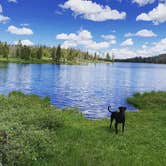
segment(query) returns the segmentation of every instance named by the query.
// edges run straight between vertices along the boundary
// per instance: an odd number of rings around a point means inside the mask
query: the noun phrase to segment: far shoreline
[[[62,62],[58,63],[53,61],[53,60],[48,58],[44,58],[39,60],[40,59],[31,59],[27,60],[19,58],[11,58],[11,57],[7,59],[5,58],[0,58],[0,63],[9,63],[24,64],[48,64],[63,65],[85,65],[99,63],[112,64],[113,62],[106,60],[103,59],[94,61],[86,60],[79,62],[72,61]]]

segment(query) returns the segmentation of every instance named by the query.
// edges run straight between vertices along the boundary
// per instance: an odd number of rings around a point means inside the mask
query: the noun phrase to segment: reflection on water
[[[86,117],[93,118],[102,118],[108,115],[107,109],[107,105],[110,103],[114,110],[121,105],[126,105],[130,109],[134,109],[126,103],[126,98],[136,92],[139,92],[155,90],[166,90],[166,65],[149,64],[123,63],[115,63],[113,64],[91,64],[87,66],[68,65],[30,64],[5,64],[8,65],[4,68],[0,68],[0,93],[7,94],[13,90],[20,90],[26,93],[34,93],[40,96],[50,96],[52,103],[60,107],[72,106],[72,107],[76,106],[83,112]]]

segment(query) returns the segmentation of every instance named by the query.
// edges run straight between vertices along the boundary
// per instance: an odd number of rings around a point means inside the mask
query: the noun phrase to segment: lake
[[[149,91],[156,90],[154,91],[162,90],[166,91],[166,65],[156,64],[130,63],[99,64],[79,65],[62,65],[40,64],[18,64],[11,63],[7,64],[0,65],[0,93],[7,95],[10,91],[17,90],[21,91],[28,94],[32,93],[43,97],[48,95],[51,99],[52,104],[62,108],[65,107],[78,107],[81,112],[83,112],[84,116],[88,118],[103,118],[108,116],[107,106],[110,104],[114,110],[122,105],[126,106],[130,110],[136,109],[126,103],[126,98],[133,95],[136,92],[140,92]]]

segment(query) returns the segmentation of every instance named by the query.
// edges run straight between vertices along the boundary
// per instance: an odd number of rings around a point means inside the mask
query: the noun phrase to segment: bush
[[[42,99],[35,95],[26,95],[20,92],[15,91],[10,93],[7,97],[1,95],[0,97],[0,158],[0,162],[4,166],[28,166],[35,165],[35,163],[44,160],[46,160],[52,155],[50,151],[52,144],[53,146],[52,137],[54,137],[55,142],[55,131],[59,128],[63,127],[63,123],[62,112],[58,111],[52,106],[50,104],[50,99],[47,97]],[[7,133],[8,139],[8,143],[3,140],[5,139],[1,132]]]

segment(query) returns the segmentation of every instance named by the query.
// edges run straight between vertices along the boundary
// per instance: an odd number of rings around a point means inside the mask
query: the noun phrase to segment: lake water
[[[59,107],[78,107],[80,111],[82,111],[86,118],[102,118],[108,116],[107,106],[110,104],[114,110],[119,106],[124,105],[128,107],[128,109],[133,110],[134,108],[126,103],[126,98],[133,95],[136,92],[166,90],[166,65],[152,64],[130,63],[99,64],[93,64],[78,66],[80,65],[61,65],[39,64],[16,64],[10,63],[6,64],[0,65],[0,93],[5,94],[5,95],[14,90],[19,90],[26,93],[33,93],[38,95],[42,97],[45,96],[50,96],[52,104],[53,104]]]

